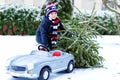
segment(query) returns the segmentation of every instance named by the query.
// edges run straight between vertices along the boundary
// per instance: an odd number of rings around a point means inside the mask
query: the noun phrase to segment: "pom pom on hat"
[[[57,8],[56,8],[55,4],[49,3],[46,7],[46,16],[47,16],[52,12],[58,12]]]

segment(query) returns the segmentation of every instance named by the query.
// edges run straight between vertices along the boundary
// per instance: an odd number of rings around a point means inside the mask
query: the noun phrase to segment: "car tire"
[[[68,64],[66,71],[67,73],[71,73],[74,69],[74,62],[72,61],[71,60]]]
[[[11,76],[14,78],[19,78],[16,76]]]
[[[48,68],[43,68],[40,73],[38,80],[48,80],[50,75],[50,69]]]

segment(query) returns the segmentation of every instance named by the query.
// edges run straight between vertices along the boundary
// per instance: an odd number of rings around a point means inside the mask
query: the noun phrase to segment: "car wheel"
[[[14,78],[19,78],[16,76],[11,76]]]
[[[38,80],[48,80],[48,79],[50,75],[50,69],[48,68],[43,68],[40,73]]]
[[[68,64],[66,72],[69,73],[73,71],[74,69],[74,62],[72,61],[71,60]]]

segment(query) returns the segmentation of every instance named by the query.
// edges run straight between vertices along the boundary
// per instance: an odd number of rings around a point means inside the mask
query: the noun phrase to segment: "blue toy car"
[[[65,71],[69,73],[73,71],[75,63],[74,56],[71,54],[64,52],[63,52],[59,50],[50,51],[48,52],[40,50],[33,50],[30,54],[26,55],[23,55],[17,56],[10,58],[6,61],[6,65],[7,73],[11,75],[16,78],[21,77],[33,79],[44,80],[48,80],[51,72],[57,72],[65,70]]]

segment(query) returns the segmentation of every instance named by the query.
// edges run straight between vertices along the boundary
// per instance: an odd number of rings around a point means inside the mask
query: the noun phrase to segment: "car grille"
[[[25,67],[15,66],[11,66],[12,70],[17,71],[25,71],[27,69]]]

